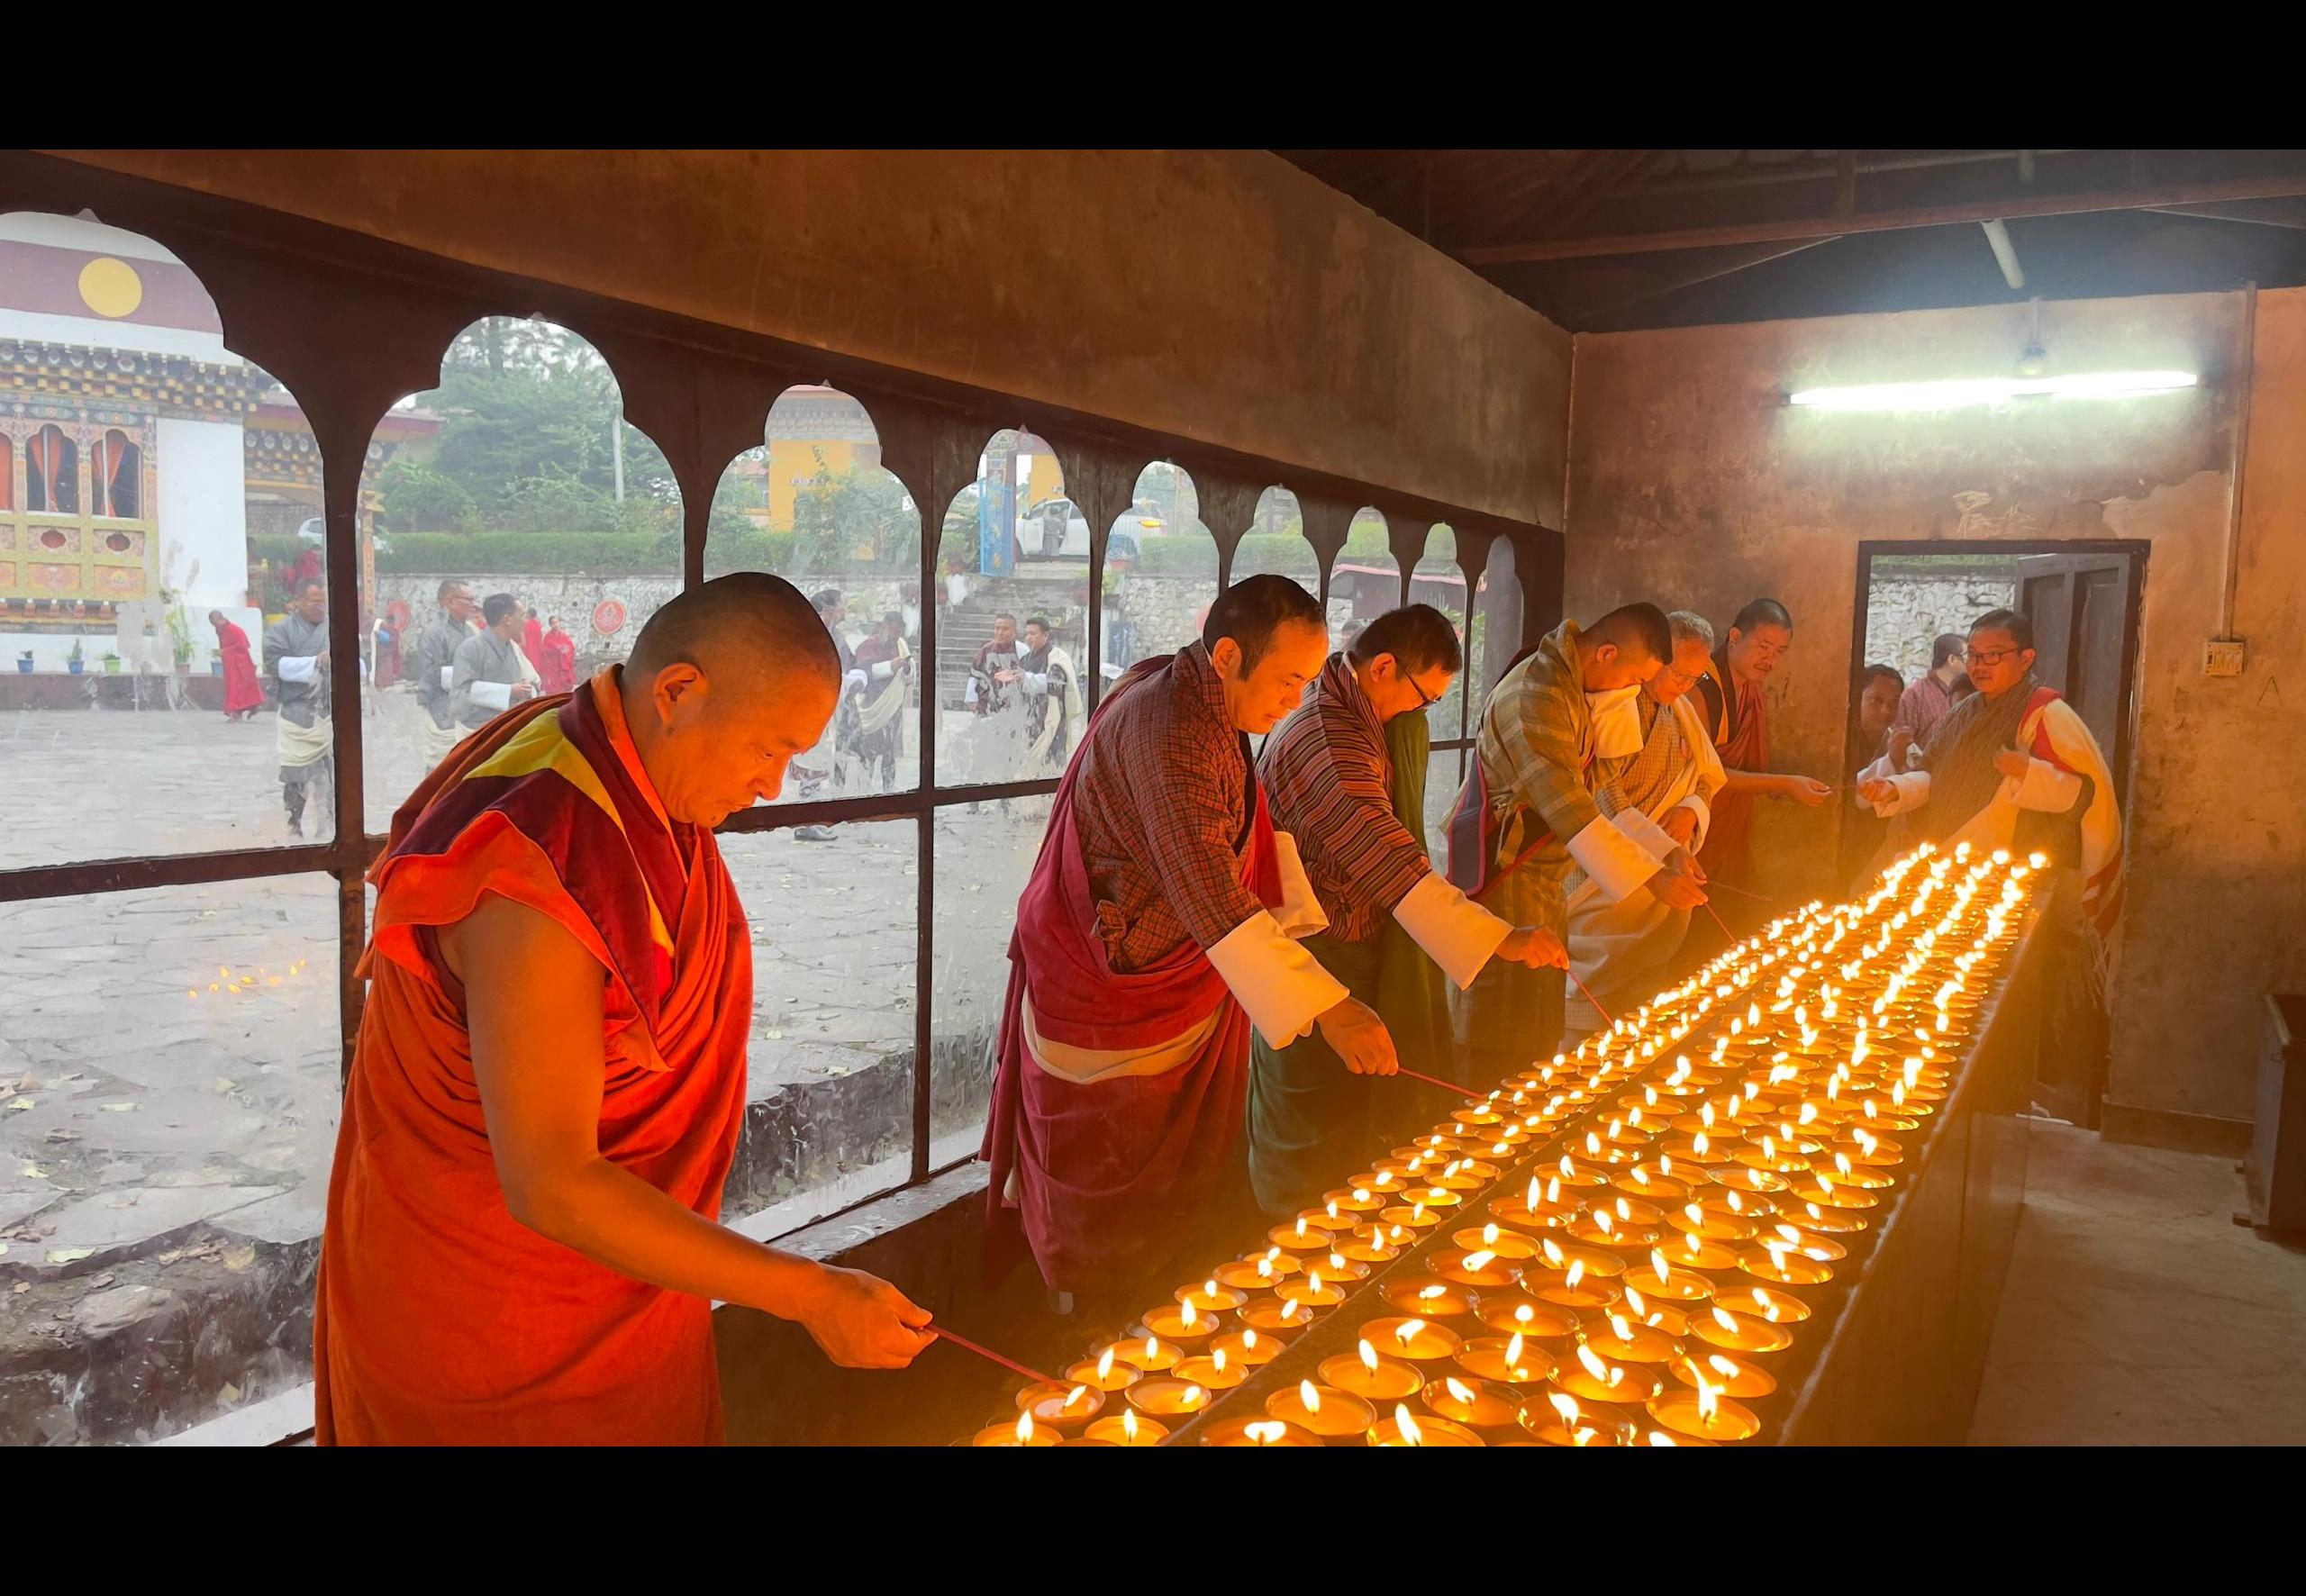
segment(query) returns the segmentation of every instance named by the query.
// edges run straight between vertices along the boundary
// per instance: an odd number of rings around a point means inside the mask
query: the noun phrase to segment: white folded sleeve
[[[509,708],[511,702],[511,685],[505,684],[476,681],[468,685],[468,693],[471,701],[491,710],[501,712]]]
[[[1298,939],[1326,929],[1331,923],[1303,865],[1302,856],[1291,833],[1277,830],[1274,833],[1283,902],[1272,914],[1284,935]]]
[[[1284,1047],[1312,1031],[1316,1018],[1351,994],[1296,941],[1285,934],[1273,915],[1260,909],[1207,950],[1207,955],[1262,1036],[1275,1047]]]
[[[1438,872],[1430,871],[1402,900],[1394,911],[1394,919],[1460,990],[1468,987],[1513,928],[1506,921],[1472,900]]]
[[[316,675],[317,656],[283,657],[278,663],[277,675],[281,680],[299,683],[311,682]]]
[[[440,685],[443,691],[452,691],[454,686],[453,678],[453,665],[444,665],[440,671]]]
[[[1887,800],[1871,806],[1877,817],[1886,817],[1921,807],[1928,802],[1930,787],[1930,774],[1926,770],[1900,773],[1874,774],[1875,767],[1870,766],[1864,779],[1886,781],[1893,787],[1893,795]]]
[[[1679,845],[1664,828],[1644,812],[1637,809],[1627,809],[1612,818],[1618,828],[1661,866]]]
[[[1658,871],[1660,862],[1608,816],[1599,815],[1567,842],[1567,852],[1612,902],[1621,902]]]
[[[1680,800],[1673,808],[1688,810],[1695,816],[1695,825],[1689,846],[1693,855],[1702,850],[1711,825],[1711,811],[1709,800],[1698,793],[1693,793]]]
[[[871,679],[875,681],[885,681],[891,678],[894,674],[894,663],[885,661],[874,664],[870,668]]]
[[[2027,772],[2018,782],[2012,800],[2019,808],[2050,813],[2065,813],[2080,799],[2082,777],[2062,770],[2044,759],[2029,758]]]

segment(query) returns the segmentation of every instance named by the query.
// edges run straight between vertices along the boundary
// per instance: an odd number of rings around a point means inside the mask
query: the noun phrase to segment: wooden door
[[[2035,625],[2037,678],[2060,691],[2096,739],[2114,775],[2117,802],[2126,807],[2128,767],[2129,764],[2130,679],[2134,667],[2138,596],[2134,556],[2127,553],[2028,556],[2018,563],[2019,607]]]

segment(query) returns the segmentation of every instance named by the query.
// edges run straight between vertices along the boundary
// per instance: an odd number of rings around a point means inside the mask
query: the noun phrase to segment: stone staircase
[[[1085,630],[1085,612],[1075,595],[1086,583],[1085,567],[1069,563],[1008,577],[991,578],[971,574],[968,593],[959,605],[946,605],[940,610],[936,688],[948,707],[962,703],[970,667],[977,652],[993,636],[996,614],[1005,612],[1015,615],[1020,630],[1030,616],[1043,613],[1058,630],[1059,638],[1078,657]]]

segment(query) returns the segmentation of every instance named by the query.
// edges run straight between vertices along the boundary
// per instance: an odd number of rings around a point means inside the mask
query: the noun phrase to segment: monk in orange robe
[[[629,659],[562,695],[519,704],[462,743],[401,808],[375,870],[375,931],[360,971],[371,983],[345,1097],[323,1233],[313,1337],[320,1444],[684,1444],[718,1441],[723,1433],[709,1312],[716,1298],[800,1321],[837,1365],[902,1367],[930,1341],[929,1315],[885,1282],[761,1247],[716,1221],[745,1107],[746,1044],[752,1007],[749,927],[712,831],[731,812],[778,792],[791,756],[815,743],[833,709],[839,676],[832,644],[797,591],[776,577],[744,573],[702,585],[664,606],[643,629]]]

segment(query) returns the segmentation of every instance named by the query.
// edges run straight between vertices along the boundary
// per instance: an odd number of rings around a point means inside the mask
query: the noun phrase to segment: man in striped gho
[[[1473,902],[1432,866],[1421,837],[1430,738],[1425,709],[1443,697],[1464,663],[1460,642],[1444,614],[1421,603],[1386,612],[1360,630],[1348,650],[1331,655],[1299,707],[1267,738],[1258,765],[1277,829],[1293,835],[1330,926],[1304,942],[1308,953],[1385,1020],[1403,1065],[1422,1073],[1453,1073],[1444,975],[1461,989],[1494,957],[1539,968],[1566,964],[1563,940],[1548,929],[1515,926]],[[1260,1203],[1276,1216],[1293,1213],[1400,1138],[1386,1132],[1429,1120],[1437,1108],[1405,1085],[1353,1076],[1318,1034],[1279,1047],[1256,1038],[1249,1093],[1250,1167]]]

